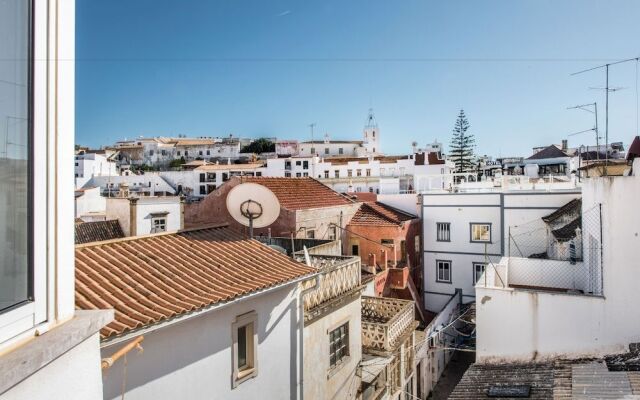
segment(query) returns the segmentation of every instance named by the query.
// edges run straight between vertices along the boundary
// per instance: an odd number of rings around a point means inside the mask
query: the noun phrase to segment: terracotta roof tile
[[[369,225],[373,226],[388,225],[399,225],[403,222],[418,218],[416,216],[406,213],[379,202],[370,202],[368,203],[363,203],[349,223],[349,225]]]
[[[125,237],[125,235],[118,221],[118,220],[97,221],[91,222],[84,222],[80,221],[76,221],[75,228],[75,243],[78,244],[116,239]]]
[[[264,186],[271,190],[275,195],[283,208],[290,210],[294,210],[318,208],[338,206],[352,204],[353,201],[335,191],[316,180],[311,178],[250,177],[236,177],[236,179],[241,179],[241,182],[250,182],[259,184]]]
[[[76,307],[82,309],[115,309],[115,320],[100,331],[103,339],[118,335],[245,295],[299,278],[312,273],[316,270],[297,262],[255,240],[245,239],[225,226],[219,226],[194,230],[145,236],[76,246]]]

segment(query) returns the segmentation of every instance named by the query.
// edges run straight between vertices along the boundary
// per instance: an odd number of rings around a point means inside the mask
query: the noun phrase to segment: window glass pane
[[[29,235],[28,222],[29,188],[29,80],[29,2],[24,0],[1,0],[0,5],[0,311],[28,299],[28,264]]]
[[[247,366],[247,326],[242,327],[238,328],[238,339],[237,343],[238,351],[238,369],[242,369]]]

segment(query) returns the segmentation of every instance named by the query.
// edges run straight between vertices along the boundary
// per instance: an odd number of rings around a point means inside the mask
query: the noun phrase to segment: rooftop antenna
[[[593,103],[589,103],[566,108],[569,110],[572,109],[579,109],[594,114],[595,120],[595,124],[594,128],[570,134],[567,136],[571,136],[587,132],[594,131],[596,136],[596,144],[597,152],[596,156],[599,161],[599,140],[600,138],[598,130],[598,120],[597,103],[595,102]],[[593,107],[593,110],[590,108]],[[606,153],[606,148],[605,151]]]
[[[310,129],[311,137],[311,148],[314,148],[314,128],[316,125],[316,123],[315,122],[308,125]],[[313,151],[311,155],[313,156]]]
[[[609,70],[610,66],[628,62],[633,61],[639,62],[640,57],[632,58],[609,63],[591,68],[576,72],[570,75],[573,76],[592,71],[598,69],[605,68],[606,84],[604,89],[606,94],[605,117],[605,160],[604,175],[607,175],[608,155],[608,151],[609,137],[608,133],[609,117],[608,113],[609,107],[609,92],[619,90],[621,89],[613,89],[609,87]]]
[[[253,229],[266,227],[272,224],[278,218],[280,211],[280,204],[277,198],[273,192],[264,186],[254,183],[242,183],[232,188],[228,194],[226,200],[227,209],[233,219],[241,224],[249,227],[249,236],[253,240]]]

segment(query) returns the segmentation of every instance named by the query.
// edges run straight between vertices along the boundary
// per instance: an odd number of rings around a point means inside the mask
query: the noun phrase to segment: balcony
[[[388,354],[394,351],[415,328],[418,324],[415,320],[415,308],[414,301],[391,298],[362,296],[362,345],[365,352],[373,354]]]
[[[311,265],[319,270],[319,276],[315,279],[319,279],[318,287],[306,294],[304,298],[305,324],[310,323],[344,304],[349,300],[360,295],[361,287],[361,264],[360,257],[319,255],[310,255]],[[314,279],[303,283],[303,290],[314,288],[317,283]],[[304,257],[296,256],[297,261],[304,262]]]
[[[390,288],[395,289],[406,289],[408,284],[409,276],[409,268],[410,267],[406,266],[401,268],[388,268],[388,275],[387,280],[389,283]]]

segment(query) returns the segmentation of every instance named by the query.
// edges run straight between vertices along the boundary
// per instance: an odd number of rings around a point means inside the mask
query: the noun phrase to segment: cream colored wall
[[[361,322],[361,300],[359,295],[349,303],[304,327],[303,385],[304,399],[354,399],[360,384],[360,379],[355,373],[362,357]],[[334,371],[330,371],[329,364],[329,332],[348,321],[349,323],[349,360]]]

